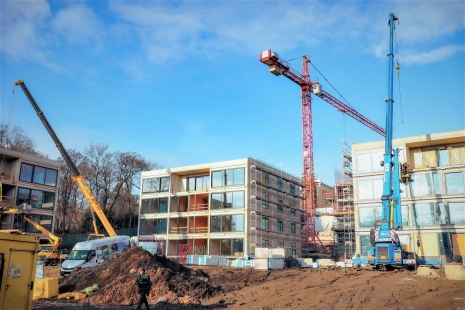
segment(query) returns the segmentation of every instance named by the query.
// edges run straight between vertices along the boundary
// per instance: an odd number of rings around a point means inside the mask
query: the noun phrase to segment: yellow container
[[[0,285],[0,309],[5,310],[32,309],[32,289],[34,286],[36,270],[37,254],[40,249],[38,237],[17,234],[4,231],[0,231],[0,265],[3,262],[1,278]]]
[[[58,296],[59,291],[58,288],[58,278],[46,278],[42,280],[37,278],[34,287],[33,299],[45,298],[49,298]]]

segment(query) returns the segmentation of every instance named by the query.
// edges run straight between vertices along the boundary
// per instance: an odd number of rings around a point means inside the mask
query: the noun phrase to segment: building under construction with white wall
[[[303,225],[304,215],[301,205],[301,191],[300,178],[256,159],[247,158],[242,159],[149,171],[143,172],[141,177],[139,239],[144,240],[153,240],[163,247],[162,251],[169,257],[180,257],[186,253],[200,255],[204,254],[246,258],[254,256],[256,246],[280,247],[285,249],[286,256],[301,255],[301,229]]]
[[[401,186],[402,214],[403,230],[397,232],[402,243],[407,250],[417,252],[419,256],[430,258],[453,259],[465,255],[465,130],[438,133],[395,139],[392,146],[399,149],[399,158],[404,166],[401,172],[402,181]],[[383,178],[383,169],[379,164],[383,160],[384,148],[384,140],[352,145],[352,154],[354,161],[354,184],[355,229],[357,253],[366,255],[371,247],[370,240],[370,231],[374,226],[375,220],[381,219],[381,201]]]

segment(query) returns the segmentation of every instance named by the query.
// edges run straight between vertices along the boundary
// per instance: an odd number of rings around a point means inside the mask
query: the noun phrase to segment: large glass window
[[[381,199],[382,194],[383,190],[383,180],[381,179],[372,179],[368,180],[358,180],[358,199],[362,200],[366,200]]]
[[[22,163],[21,166],[20,177],[20,181],[26,182],[30,182],[38,184],[44,184],[50,186],[56,186],[58,170],[50,169],[38,166]]]
[[[433,225],[446,224],[446,217],[444,205],[441,203],[428,202],[430,203],[417,203],[413,205],[413,224],[417,226],[429,226]]]
[[[284,230],[284,224],[282,220],[277,220],[277,227],[279,232],[283,232]]]
[[[169,188],[169,182],[170,178],[168,177],[159,177],[161,178],[157,178],[143,179],[142,184],[142,193],[163,192],[168,192]]]
[[[433,176],[434,192],[435,195],[441,195],[442,193],[442,183],[441,178],[442,174],[438,173],[433,173],[432,176]]]
[[[427,173],[429,174],[413,174],[412,176],[412,180],[410,183],[410,185],[412,197],[418,197],[432,195],[433,191],[433,185],[432,178],[431,174]]]
[[[187,178],[188,182],[188,191],[192,191],[207,190],[209,187],[210,182],[210,178],[207,174],[207,176],[203,176],[189,177]]]
[[[378,151],[378,152],[359,154],[356,155],[357,173],[365,173],[382,171],[382,167],[380,164],[384,159],[384,152],[382,151]]]
[[[219,243],[220,247],[220,255],[225,256],[242,256],[243,254],[243,243],[244,243],[243,239],[220,239]],[[217,240],[213,239],[209,242],[211,242],[211,247],[212,249],[214,243],[216,244]]]
[[[465,202],[449,202],[449,206],[450,220],[451,224],[465,224]]]
[[[381,209],[383,208],[379,204],[379,206],[360,207],[358,208],[359,216],[359,223],[360,227],[375,227],[375,220],[380,220],[381,218]]]
[[[446,188],[447,194],[460,194],[465,193],[465,184],[464,177],[465,173],[463,172],[454,172],[450,173],[445,173]]]
[[[20,206],[25,203],[33,208],[37,208],[53,210],[54,208],[55,197],[55,193],[43,191],[35,190],[19,187],[16,202],[16,206]]]
[[[278,178],[277,181],[277,186],[279,190],[282,190],[283,188],[283,180],[280,178]]]
[[[37,223],[49,231],[52,231],[52,224],[53,218],[52,216],[35,214],[29,214],[28,217],[33,221]],[[23,221],[26,222],[25,227],[25,232],[37,233],[41,232],[28,222]]]
[[[32,182],[32,180],[33,166],[28,164],[22,163],[21,166],[20,177],[20,181],[28,182]]]
[[[283,201],[282,199],[278,199],[277,208],[277,212],[283,212]]]
[[[412,150],[414,154],[414,168],[421,168],[434,167],[441,166],[441,167],[453,165],[465,164],[465,146],[460,145],[458,146],[450,146],[446,147],[442,146],[434,148],[423,150],[422,149]]]
[[[290,192],[291,194],[295,194],[296,193],[295,188],[296,188],[295,184],[291,183],[290,184]]]
[[[164,197],[162,198],[142,199],[141,206],[141,214],[160,213],[166,213],[167,211],[167,204],[168,198]]]
[[[233,191],[233,192],[211,193],[211,209],[237,208],[244,208],[245,200],[245,196],[244,191]]]
[[[361,236],[360,239],[361,247],[361,251],[360,255],[362,256],[366,256],[368,255],[370,250],[372,247],[371,243],[370,242],[370,237],[368,236]]]
[[[215,216],[211,216],[210,221],[210,232],[240,232],[244,231],[244,214],[239,214],[237,215],[227,215]]]
[[[46,168],[37,166],[34,167],[33,178],[33,183],[44,184],[45,184],[45,176]]]
[[[235,185],[242,185],[245,183],[245,179],[244,168],[237,168],[233,169],[230,169],[217,171],[213,171],[212,174],[212,187],[221,187]]]
[[[139,229],[139,234],[142,235],[165,234],[167,233],[167,219],[142,219],[140,220]]]

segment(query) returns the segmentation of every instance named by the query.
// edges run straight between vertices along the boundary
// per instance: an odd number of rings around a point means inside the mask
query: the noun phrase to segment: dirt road
[[[366,270],[358,271],[351,269],[288,269],[272,271],[262,271],[251,269],[240,269],[221,267],[195,266],[192,273],[203,274],[203,279],[212,285],[222,287],[214,297],[200,300],[201,305],[189,303],[183,304],[174,304],[161,301],[151,308],[156,309],[260,309],[264,310],[279,309],[406,309],[410,310],[423,309],[465,309],[465,281],[448,280],[442,275],[435,277],[418,276],[412,271],[387,272]],[[52,299],[46,300],[37,300],[33,302],[33,310],[55,310],[59,309],[74,310],[80,309],[119,310],[135,309],[134,305],[126,306],[107,304],[99,305],[86,303],[86,298],[81,301]],[[46,267],[46,276],[56,275],[58,267]]]

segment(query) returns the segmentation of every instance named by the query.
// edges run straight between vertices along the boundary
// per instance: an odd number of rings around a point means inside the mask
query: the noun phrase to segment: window
[[[167,202],[168,198],[163,198],[142,199],[141,206],[141,214],[160,213],[166,213],[167,211]]]
[[[20,181],[46,185],[51,186],[56,186],[58,170],[53,169],[22,163],[21,165],[20,177]]]
[[[284,224],[282,220],[277,220],[277,227],[279,232],[283,232],[284,230]]]
[[[368,255],[369,252],[372,247],[371,243],[370,242],[370,236],[361,236],[360,239],[361,248],[361,252],[360,254],[361,256],[365,256]]]
[[[303,213],[300,215],[300,222],[304,222],[305,221],[305,217]]]
[[[219,245],[219,254],[223,256],[242,256],[243,254],[243,239],[212,239],[214,240],[210,240],[210,249],[217,248],[218,248]]]
[[[465,164],[465,146],[461,145],[456,146],[441,146],[434,148],[427,149],[423,149],[412,150],[414,157],[414,168],[441,167],[454,165]]]
[[[210,179],[211,178],[207,175],[208,176],[204,176],[188,177],[187,179],[188,187],[188,191],[194,191],[205,190],[209,189]]]
[[[33,221],[37,223],[46,229],[51,232],[52,230],[52,224],[53,218],[52,216],[35,214],[29,214],[28,217]],[[28,222],[21,218],[21,222],[22,220],[24,224],[25,222],[25,232],[37,233],[41,232],[38,230]]]
[[[140,220],[139,229],[139,235],[145,235],[162,234],[166,234],[167,232],[167,219],[153,219],[145,220],[147,219],[142,219]]]
[[[268,197],[269,196],[265,194],[264,196],[263,194],[262,201],[262,208],[267,209],[269,208],[269,202],[267,201]]]
[[[453,224],[465,224],[465,202],[451,202],[449,203],[450,223]]]
[[[359,180],[357,181],[358,187],[358,199],[363,200],[370,200],[377,199],[375,200],[381,199],[382,194],[383,190],[383,180],[381,179],[372,179],[368,180]]]
[[[295,194],[296,192],[295,188],[295,184],[291,183],[290,184],[290,192],[291,194]]]
[[[447,194],[460,194],[465,193],[465,183],[464,178],[465,172],[454,172],[450,173],[445,173],[445,177],[446,187]]]
[[[375,206],[359,207],[358,211],[359,215],[359,223],[360,227],[374,227],[375,225],[374,221],[377,220],[381,219],[381,209],[382,209],[381,205],[377,205]]]
[[[296,244],[297,243],[291,243],[291,255],[297,255]]]
[[[54,192],[50,192],[35,190],[19,187],[16,202],[16,206],[22,206],[23,203],[25,203],[33,208],[54,210],[55,194]]]
[[[277,247],[284,247],[284,241],[277,241]]]
[[[283,188],[283,180],[280,178],[278,178],[277,181],[277,186],[279,190],[282,190]]]
[[[262,229],[269,229],[269,218],[267,217],[262,217],[261,226]]]
[[[279,212],[283,212],[283,201],[282,199],[278,199],[277,210]]]
[[[20,181],[28,182],[32,182],[32,180],[33,166],[28,164],[23,163],[21,164]]]
[[[290,210],[290,214],[293,216],[297,215],[296,214],[296,209],[292,208]]]
[[[213,171],[212,174],[212,187],[220,187],[236,185],[242,185],[245,183],[245,179],[244,168],[237,168],[233,169],[230,169],[217,171]]]
[[[262,183],[268,185],[270,184],[270,180],[269,175],[270,174],[264,173],[262,175]]]
[[[210,221],[210,232],[244,232],[244,214],[239,214],[237,215],[227,215],[215,216],[211,216]]]
[[[160,177],[158,178],[143,179],[142,184],[142,193],[165,192],[168,192],[169,188],[169,182],[170,178],[168,177]]]
[[[292,234],[296,234],[296,225],[295,223],[291,223],[290,226],[290,233]]]
[[[412,182],[410,183],[411,187],[411,191],[412,197],[419,197],[423,196],[432,195],[433,191],[433,187],[432,176],[431,174],[413,174],[412,177]]]
[[[262,246],[269,246],[270,244],[268,239],[262,239]]]
[[[431,202],[427,203],[417,203],[413,205],[413,224],[417,226],[429,226],[442,224],[446,224],[446,214],[445,209],[443,203],[438,203]]]
[[[361,173],[378,172],[383,170],[382,166],[380,164],[384,159],[384,151],[378,151],[378,152],[359,154],[356,155],[357,173]]]
[[[233,191],[233,192],[211,193],[211,209],[215,209],[236,208],[245,208],[245,196],[244,191]]]

